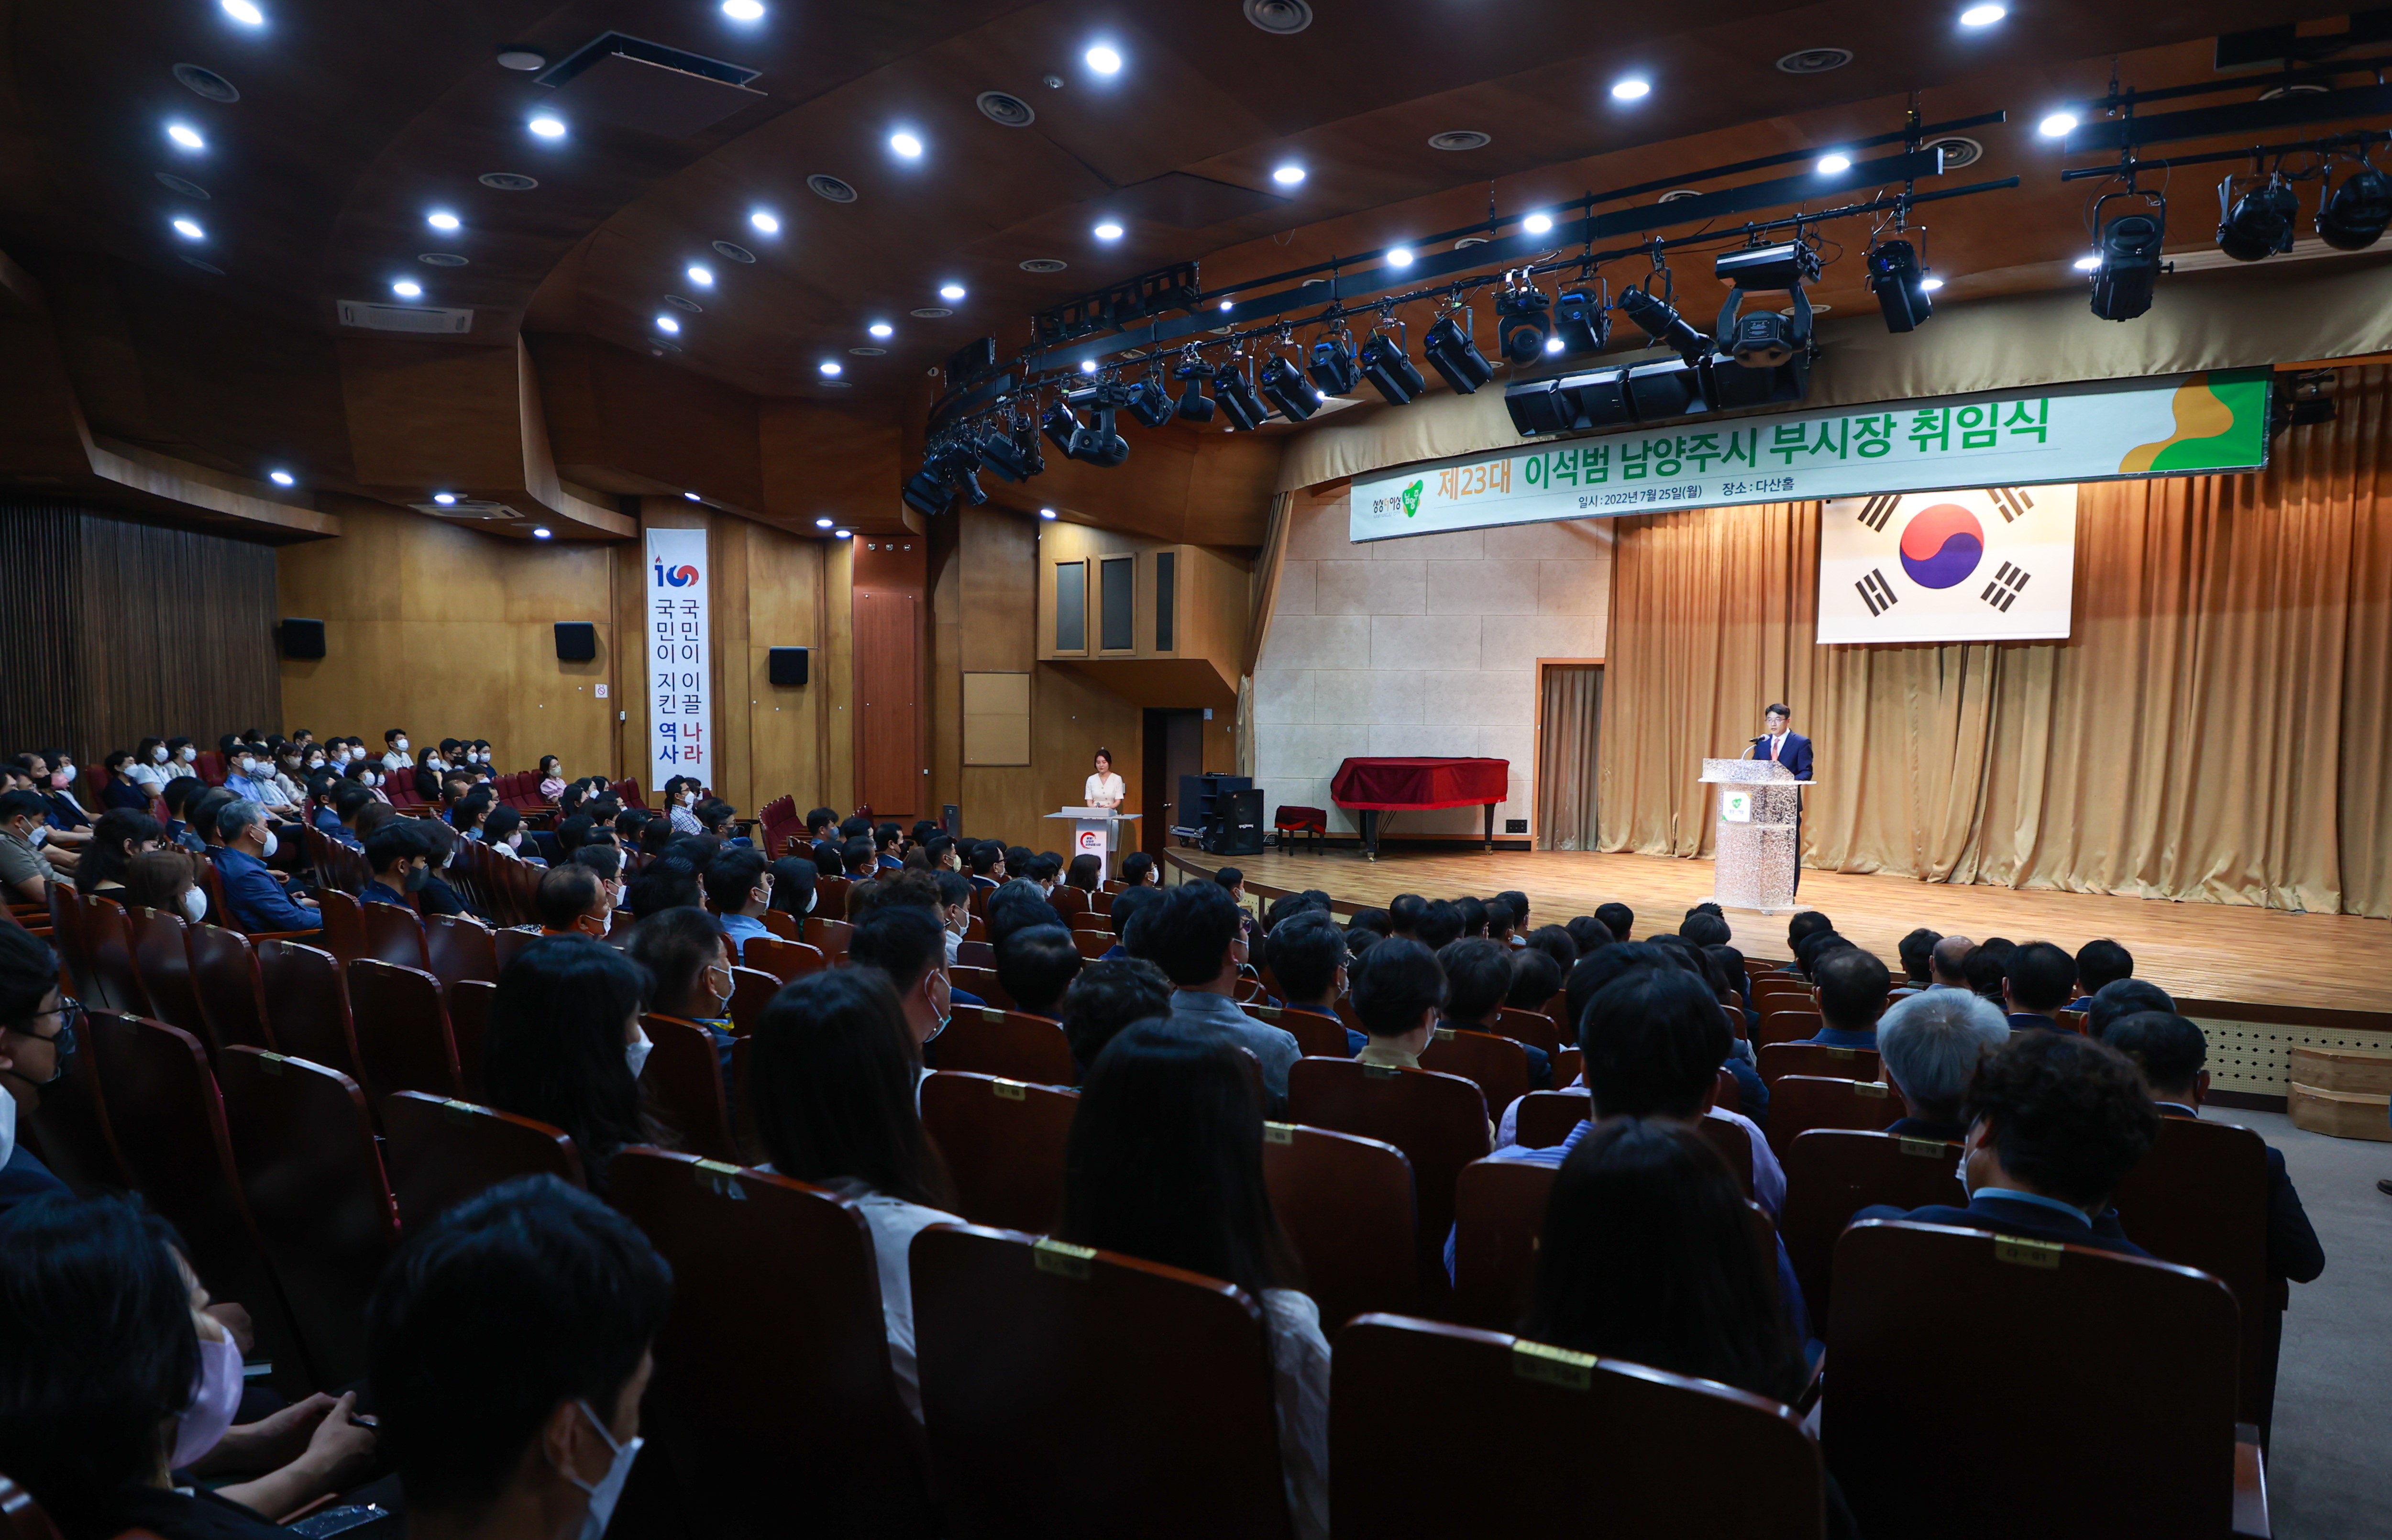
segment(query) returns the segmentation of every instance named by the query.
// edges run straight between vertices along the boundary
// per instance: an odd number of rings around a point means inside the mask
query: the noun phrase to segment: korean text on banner
[[[674,774],[695,777],[702,786],[712,784],[708,565],[706,530],[652,528],[646,532],[649,580],[647,612],[650,728],[649,779],[656,786]]]

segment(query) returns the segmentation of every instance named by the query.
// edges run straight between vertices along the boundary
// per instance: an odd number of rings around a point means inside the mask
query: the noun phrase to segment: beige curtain
[[[1876,647],[1815,645],[1816,504],[1708,511],[1622,521],[1616,554],[1600,795],[1603,849],[1690,855],[1708,849],[1710,829],[1697,760],[1743,751],[1767,702],[1785,699],[1816,746],[1819,786],[1807,805],[1805,860],[1812,866],[2024,887],[2198,899],[2384,916],[2392,907],[2392,376],[2374,367],[2341,371],[2339,421],[2279,435],[2262,474],[2100,483],[2080,486],[2075,612],[2067,642]]]
[[[1293,494],[1282,490],[1273,496],[1263,543],[1251,577],[1249,625],[1240,671],[1235,722],[1237,773],[1250,777],[1254,774],[1254,688],[1252,676],[1264,649],[1276,604],[1276,597],[1288,545]]]
[[[1598,666],[1552,665],[1543,669],[1540,707],[1539,777],[1537,816],[1538,848],[1557,850],[1592,850],[1597,844],[1596,781],[1603,669]]]

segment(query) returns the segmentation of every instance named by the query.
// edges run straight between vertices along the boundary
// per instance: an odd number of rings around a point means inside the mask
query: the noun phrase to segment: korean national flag
[[[1822,505],[1817,640],[1819,643],[1923,642],[2065,639],[2070,635],[2077,487],[2066,485],[1877,496],[1827,501]]]

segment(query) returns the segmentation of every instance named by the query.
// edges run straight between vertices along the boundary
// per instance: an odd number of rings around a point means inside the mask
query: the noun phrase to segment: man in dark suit
[[[1959,1172],[1970,1201],[1965,1208],[1938,1205],[1904,1211],[1885,1204],[1861,1210],[1855,1219],[1905,1220],[2073,1244],[2135,1256],[2148,1255],[2125,1236],[2110,1205],[2111,1195],[2158,1136],[2162,1119],[2135,1065],[2114,1050],[2075,1033],[2019,1031],[1983,1056],[1970,1082],[1960,1115],[1968,1129]]]
[[[2050,942],[2037,940],[2015,948],[2004,962],[2003,987],[2008,1023],[2013,1030],[2077,1031],[2084,1016],[2065,1010],[2074,994],[2077,975],[2075,962],[2065,950]]]
[[[1812,742],[1806,737],[1789,731],[1790,707],[1779,702],[1767,707],[1764,716],[1765,732],[1753,740],[1748,758],[1773,760],[1786,766],[1795,780],[1806,782],[1813,780],[1814,765]],[[1799,891],[1800,865],[1801,817],[1798,799],[1796,828],[1796,860],[1793,889]]]

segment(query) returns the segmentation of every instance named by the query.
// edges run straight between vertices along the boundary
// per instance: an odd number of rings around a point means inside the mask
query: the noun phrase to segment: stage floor
[[[1973,937],[2053,940],[2072,951],[2098,936],[2116,939],[2135,955],[2138,973],[2178,996],[2272,1005],[2380,1013],[2392,1008],[2392,921],[2335,914],[2300,914],[2242,906],[1928,883],[1902,877],[1804,871],[1800,901],[1831,915],[1840,932],[1899,969],[1897,942],[1917,925]],[[1711,897],[1710,861],[1600,853],[1453,850],[1408,854],[1398,846],[1373,862],[1349,850],[1218,858],[1175,848],[1172,862],[1200,872],[1233,863],[1245,874],[1249,892],[1267,898],[1306,889],[1327,890],[1341,909],[1384,905],[1404,891],[1435,898],[1519,889],[1530,898],[1530,924],[1560,923],[1616,899],[1636,912],[1635,935],[1673,928],[1686,909]],[[1787,958],[1786,918],[1731,909],[1725,912],[1737,946],[1749,956]]]

